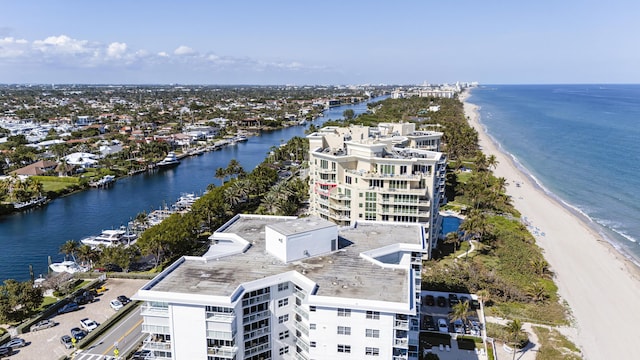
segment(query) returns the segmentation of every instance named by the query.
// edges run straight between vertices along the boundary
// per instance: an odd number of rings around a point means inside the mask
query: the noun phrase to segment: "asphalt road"
[[[87,360],[104,359],[105,355],[111,357],[117,355],[114,351],[117,347],[119,355],[123,355],[139,345],[145,336],[141,331],[142,318],[140,315],[140,309],[138,308],[129,314],[116,325],[103,334],[93,345],[81,352],[77,352],[75,360]]]

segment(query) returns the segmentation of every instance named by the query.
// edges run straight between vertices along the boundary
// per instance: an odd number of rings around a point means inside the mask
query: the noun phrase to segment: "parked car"
[[[469,309],[470,307],[469,298],[466,296],[460,296],[459,299],[460,302],[462,303],[466,302],[469,303]]]
[[[28,345],[28,344],[24,339],[18,338],[13,338],[6,343],[2,345],[2,347],[17,348],[23,347]]]
[[[81,327],[88,332],[90,332],[94,330],[98,327],[99,324],[95,322],[95,321],[88,318],[85,318],[80,320]]]
[[[121,295],[117,297],[117,300],[121,302],[124,305],[128,304],[132,300],[123,295]]]
[[[447,333],[449,332],[449,330],[447,322],[444,318],[439,318],[438,321],[438,329],[440,332]]]
[[[442,296],[438,296],[437,299],[437,305],[440,307],[445,307],[447,303],[446,298]]]
[[[459,334],[463,334],[465,333],[463,321],[460,319],[456,319],[453,323],[454,327],[454,331]]]
[[[154,358],[152,352],[149,350],[141,350],[135,352],[132,358],[132,360],[147,360],[152,359]]]
[[[476,310],[480,309],[480,305],[478,300],[474,299],[471,299],[470,302],[470,309],[475,310]]]
[[[87,333],[83,330],[77,327],[75,327],[70,330],[72,337],[76,339],[76,341],[79,341],[86,337]]]
[[[113,300],[111,300],[110,305],[111,306],[113,310],[117,311],[121,309],[123,306],[123,305],[119,300],[115,299]]]
[[[435,331],[436,329],[434,320],[433,316],[429,315],[424,315],[423,320],[424,325],[423,326],[424,329],[430,331]]]
[[[477,321],[471,320],[470,319],[468,329],[469,327],[469,333],[474,336],[480,336],[481,334],[481,327],[479,322]]]
[[[433,295],[426,295],[425,298],[425,305],[428,306],[434,306],[435,304],[435,299]]]
[[[453,305],[455,305],[460,302],[459,301],[458,298],[456,294],[449,294],[449,295],[448,299],[449,307],[453,307]]]
[[[58,314],[62,314],[79,310],[79,306],[78,304],[74,302],[70,302],[62,307],[58,310]]]
[[[72,338],[68,335],[64,335],[60,338],[60,342],[64,345],[66,349],[69,349],[73,347],[73,345]]]
[[[49,319],[45,319],[38,322],[30,327],[30,332],[33,332],[53,327],[57,325],[57,323]]]
[[[107,291],[108,290],[104,285],[102,286],[101,286],[95,289],[95,290],[97,294],[101,294]]]
[[[0,357],[9,356],[13,354],[13,349],[10,347],[0,347]]]
[[[94,295],[89,291],[84,291],[84,292],[74,298],[74,302],[78,304],[86,304],[95,301]]]

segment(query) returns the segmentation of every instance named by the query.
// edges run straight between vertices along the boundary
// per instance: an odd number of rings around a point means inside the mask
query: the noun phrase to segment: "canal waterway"
[[[169,169],[146,173],[120,179],[111,187],[104,189],[91,189],[65,197],[56,199],[44,207],[21,213],[0,217],[0,280],[13,279],[23,281],[29,279],[29,265],[33,266],[35,276],[46,275],[49,255],[54,263],[63,260],[63,255],[59,253],[60,246],[68,240],[79,240],[85,237],[98,234],[103,230],[117,228],[126,224],[142,211],[149,212],[172,204],[184,193],[202,194],[210,183],[218,185],[220,180],[213,177],[217,168],[226,166],[234,157],[246,171],[250,171],[263,161],[270,151],[272,146],[277,146],[296,136],[304,136],[308,125],[291,127],[271,132],[263,132],[261,136],[251,137],[248,141],[198,156],[184,158],[179,166]],[[342,119],[345,109],[353,109],[356,114],[364,113],[367,109],[366,103],[336,107],[326,110],[323,116],[314,121],[314,125],[319,126],[329,119]],[[386,97],[378,97],[370,101],[380,101]]]

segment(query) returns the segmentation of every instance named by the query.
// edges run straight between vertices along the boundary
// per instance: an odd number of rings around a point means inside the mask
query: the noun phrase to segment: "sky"
[[[475,81],[485,84],[640,83],[640,1],[544,0],[529,1],[475,0],[441,1],[423,0],[408,1],[312,0],[219,0],[200,1],[130,0],[89,1],[71,0],[0,0],[0,83],[61,84],[177,84],[230,85],[245,84],[268,85],[432,84]]]

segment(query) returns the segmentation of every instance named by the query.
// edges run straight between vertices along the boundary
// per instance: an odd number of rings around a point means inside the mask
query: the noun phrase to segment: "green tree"
[[[81,244],[77,249],[77,256],[82,265],[88,265],[92,268],[95,261],[97,261],[100,257],[100,252],[95,249],[89,245]]]
[[[4,280],[4,285],[0,287],[0,322],[4,323],[13,322],[19,322],[27,318],[34,313],[41,306],[43,299],[43,293],[41,288],[37,287],[33,287],[31,281],[19,282],[12,279]]]
[[[347,109],[343,111],[343,115],[344,119],[348,120],[352,120],[355,116],[355,113],[353,109]]]
[[[522,322],[518,319],[514,319],[507,323],[506,329],[508,336],[508,341],[512,344],[513,348],[513,359],[515,360],[516,353],[519,345],[519,339],[522,333],[523,333],[522,328]]]
[[[461,301],[452,306],[452,311],[449,316],[452,323],[457,320],[461,320],[464,323],[466,323],[471,313],[468,301]]]

